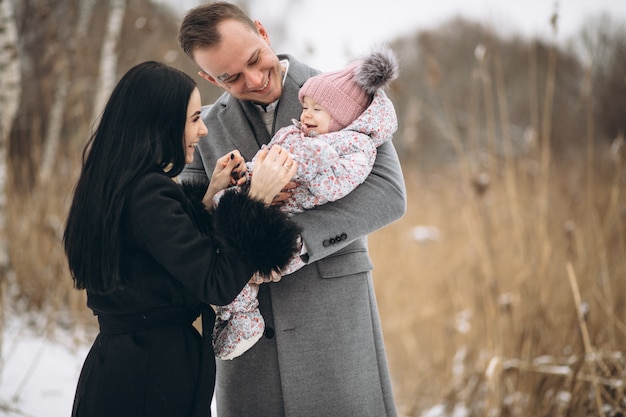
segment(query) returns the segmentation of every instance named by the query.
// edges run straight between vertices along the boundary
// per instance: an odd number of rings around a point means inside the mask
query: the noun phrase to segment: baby
[[[363,59],[353,62],[342,70],[320,74],[309,79],[300,89],[299,98],[302,105],[300,120],[279,130],[267,146],[278,145],[290,151],[298,166],[294,181],[298,184],[281,208],[289,213],[297,213],[344,197],[364,181],[370,173],[376,157],[378,146],[391,139],[397,128],[397,118],[394,107],[382,89],[398,76],[398,62],[392,51],[386,48],[372,53]],[[226,306],[216,306],[216,322],[213,334],[213,344],[216,357],[223,359],[232,359],[244,353],[260,339],[264,331],[264,321],[258,309],[258,284],[263,282],[262,277],[255,276],[244,288],[234,301]],[[295,256],[284,270],[280,271],[283,277],[306,265],[300,256]],[[256,157],[246,164],[247,175],[253,175]],[[349,236],[341,235],[334,240],[350,239]],[[217,205],[222,194],[217,194],[214,201]]]

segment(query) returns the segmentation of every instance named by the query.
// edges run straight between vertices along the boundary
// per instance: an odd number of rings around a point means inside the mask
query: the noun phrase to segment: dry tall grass
[[[496,83],[494,99],[485,93],[480,108],[497,108],[498,112],[486,112],[489,129],[483,148],[472,146],[469,138],[459,138],[446,122],[440,125],[456,151],[456,163],[427,172],[405,160],[404,166],[409,202],[407,216],[373,235],[370,242],[375,267],[374,276],[397,400],[403,415],[417,416],[438,403],[449,415],[474,416],[614,416],[626,413],[625,387],[626,363],[622,350],[626,341],[626,281],[626,175],[623,137],[606,147],[594,140],[592,127],[581,133],[583,146],[555,156],[550,143],[551,104],[554,70],[542,90],[543,114],[536,114],[538,140],[523,153],[513,153],[507,129],[505,87],[497,74],[484,74],[483,82]],[[491,135],[498,128],[502,153],[495,152]],[[421,230],[421,240],[414,239]]]
[[[9,250],[14,274],[10,278],[7,292],[2,299],[8,301],[5,307],[10,309],[9,314],[36,313],[28,315],[37,321],[36,326],[44,329],[47,335],[54,337],[58,326],[76,330],[76,335],[83,334],[81,327],[94,325],[93,315],[86,307],[86,296],[84,291],[76,291],[71,280],[62,242],[62,235],[74,187],[79,170],[82,142],[73,141],[58,158],[58,168],[53,175],[28,192],[15,188],[15,182],[10,178],[8,190],[9,200],[7,217],[8,221],[7,230],[11,243]],[[19,175],[20,167],[16,166],[9,170],[13,175]]]
[[[625,410],[623,381],[626,376],[623,348],[626,337],[624,296],[626,271],[624,185],[626,180],[622,167],[606,158],[598,158],[596,182],[587,196],[584,187],[584,160],[553,165],[546,219],[542,219],[537,190],[537,174],[520,175],[515,183],[517,199],[514,207],[504,179],[493,179],[483,194],[477,192],[472,180],[453,170],[427,175],[408,165],[405,169],[410,206],[406,217],[376,234],[369,239],[375,267],[374,275],[396,395],[405,415],[413,416],[439,401],[450,405],[463,404],[471,410],[471,416],[500,416],[610,415],[596,410],[609,406],[612,410]],[[416,241],[412,233],[417,225],[436,227],[440,234],[431,241]]]

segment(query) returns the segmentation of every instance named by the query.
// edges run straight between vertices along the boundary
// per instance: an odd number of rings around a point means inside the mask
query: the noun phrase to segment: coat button
[[[264,332],[264,336],[269,339],[273,338],[275,333],[273,328],[269,327],[266,327]]]
[[[341,240],[345,240],[347,239],[347,235],[346,233],[342,233],[341,236]]]
[[[324,240],[323,242],[323,246],[326,247],[328,247],[330,244],[329,240]]]

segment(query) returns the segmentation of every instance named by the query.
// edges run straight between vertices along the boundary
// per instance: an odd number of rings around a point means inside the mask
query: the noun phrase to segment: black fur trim
[[[213,235],[217,239],[220,252],[230,253],[241,258],[255,268],[262,274],[268,275],[272,270],[279,270],[285,268],[292,256],[299,250],[297,240],[302,230],[292,221],[276,206],[267,207],[261,202],[250,198],[246,192],[238,192],[234,190],[226,192],[213,212]]]

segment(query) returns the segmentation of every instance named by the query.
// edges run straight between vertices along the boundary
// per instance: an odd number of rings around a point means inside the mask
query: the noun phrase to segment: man
[[[259,296],[260,309],[266,323],[265,336],[243,355],[230,361],[218,361],[216,397],[219,417],[272,416],[340,416],[379,417],[396,415],[371,273],[372,266],[367,249],[367,235],[401,217],[406,211],[405,188],[398,158],[391,142],[379,146],[376,162],[368,179],[345,198],[295,215],[294,220],[302,227],[303,259],[308,265],[276,282],[261,285]],[[179,39],[182,49],[200,68],[199,76],[226,91],[213,105],[204,109],[202,116],[210,134],[197,147],[198,155],[182,175],[188,178],[209,176],[204,167],[213,167],[217,157],[236,147],[247,160],[252,159],[261,146],[267,143],[276,131],[298,117],[302,109],[298,99],[298,90],[307,79],[318,72],[288,55],[277,56],[271,48],[269,36],[260,22],[252,20],[236,6],[220,2],[189,10],[181,25]]]

